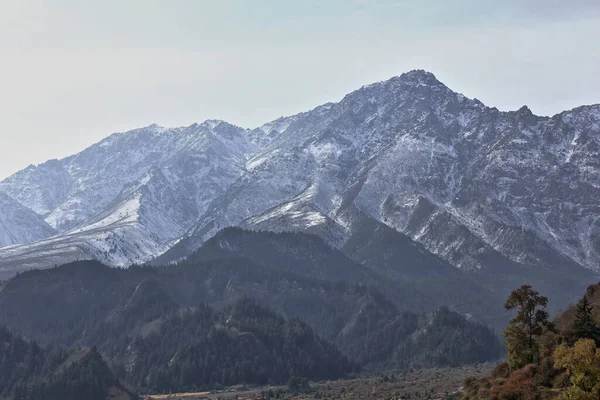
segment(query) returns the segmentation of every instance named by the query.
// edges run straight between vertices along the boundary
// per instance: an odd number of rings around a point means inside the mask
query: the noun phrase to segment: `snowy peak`
[[[375,87],[386,88],[394,88],[397,90],[403,89],[405,90],[410,87],[440,87],[447,88],[444,84],[437,79],[433,73],[423,70],[416,69],[391,78],[386,80],[366,85],[354,92],[353,93],[366,89]]]
[[[437,79],[433,73],[429,71],[421,69],[415,69],[410,71],[405,72],[396,78],[400,79],[416,81],[427,81],[431,82],[435,84],[442,84]],[[395,79],[394,77],[390,79]]]
[[[402,74],[400,76],[392,78],[386,82],[393,83],[401,82],[406,85],[413,86],[419,86],[440,87],[447,88],[444,84],[437,79],[433,73],[423,70],[416,69]]]
[[[435,100],[434,95],[442,98],[448,96],[454,97],[459,94],[454,92],[437,79],[432,73],[421,70],[414,70],[384,81],[377,82],[363,87],[349,94],[345,97],[350,99],[362,96],[384,96],[388,99],[390,95],[401,98],[408,99]],[[345,102],[342,99],[341,103]]]

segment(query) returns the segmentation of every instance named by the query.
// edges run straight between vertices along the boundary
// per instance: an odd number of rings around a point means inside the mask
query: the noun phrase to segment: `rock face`
[[[32,244],[0,251],[0,263],[7,268],[18,266],[25,268],[57,264],[76,259],[95,258],[116,266],[125,266],[135,262],[143,262],[169,249],[172,243],[180,238],[207,209],[208,205],[244,172],[246,157],[253,147],[245,130],[219,121],[208,121],[202,124],[185,128],[165,129],[155,125],[122,134],[115,134],[74,156],[25,169],[0,183],[0,191],[10,195],[45,218],[46,222],[57,230],[58,234]]]
[[[534,116],[526,106],[515,112],[501,112],[451,90],[426,71],[413,71],[383,82],[369,85],[347,95],[340,102],[323,105],[305,113],[274,121],[251,131],[212,120],[186,128],[167,129],[154,126],[112,136],[77,155],[23,170],[0,184],[0,190],[42,216],[59,233],[56,237],[30,245],[0,250],[0,268],[11,269],[18,265],[41,266],[44,262],[32,256],[70,248],[116,266],[145,261],[162,254],[160,262],[174,261],[189,254],[223,227],[234,226],[278,231],[295,230],[315,233],[339,248],[359,229],[358,221],[365,216],[407,235],[457,267],[470,271],[490,267],[498,257],[523,265],[555,269],[584,267],[598,271],[600,262],[600,105],[580,107],[551,117]],[[56,257],[68,261],[72,255]]]
[[[187,237],[171,251],[174,258],[196,247],[221,227],[234,224],[275,230],[300,229],[319,233],[334,244],[343,243],[353,230],[357,215],[364,214],[412,237],[432,251],[462,268],[475,269],[484,267],[483,255],[499,253],[518,263],[552,266],[560,264],[579,264],[596,270],[600,265],[600,201],[600,106],[583,107],[548,118],[534,116],[526,107],[514,112],[501,112],[451,91],[428,72],[414,71],[388,81],[368,86],[348,95],[339,103],[326,105],[293,119],[289,126],[249,160],[244,177],[235,182],[212,206]]]
[[[0,247],[5,246],[36,241],[51,235],[56,232],[45,222],[42,217],[2,192],[0,192]]]

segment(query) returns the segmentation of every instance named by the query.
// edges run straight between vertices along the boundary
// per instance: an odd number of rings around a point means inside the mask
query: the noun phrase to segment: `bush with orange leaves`
[[[534,364],[530,364],[520,369],[511,373],[505,383],[492,388],[491,391],[492,398],[511,400],[537,400],[539,397],[539,391],[536,384],[534,382],[535,375],[538,367]]]
[[[530,364],[518,370],[510,372],[509,366],[505,363],[499,365],[490,376],[477,379],[471,378],[465,384],[463,396],[463,400],[544,400],[556,397],[554,392],[537,384],[538,376],[539,375],[538,366],[534,364]]]

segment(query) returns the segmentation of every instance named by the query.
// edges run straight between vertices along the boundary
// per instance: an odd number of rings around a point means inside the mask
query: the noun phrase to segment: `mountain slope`
[[[0,398],[8,400],[18,399],[39,400],[53,398],[66,398],[76,400],[104,400],[110,396],[125,400],[137,398],[123,387],[95,349],[80,349],[69,352],[53,352],[27,341],[0,326],[0,370],[2,378],[0,382]]]
[[[200,125],[195,124],[186,128],[166,129],[153,125],[149,127],[112,136],[72,157],[24,170],[0,183],[0,190],[10,194],[44,215],[46,220],[60,232],[55,237],[32,244],[0,251],[0,263],[6,270],[18,265],[23,269],[62,263],[79,259],[97,259],[115,266],[126,266],[136,262],[143,262],[166,251],[174,241],[180,238],[205,211],[211,201],[242,174],[247,153],[253,146],[244,130],[220,121],[208,121]],[[53,180],[46,180],[50,168],[54,168],[54,174],[70,182],[52,191]],[[63,194],[57,192],[66,188]]]
[[[199,190],[191,186],[192,192],[185,194],[197,201],[200,214],[204,211],[201,206],[208,201],[206,191],[215,190],[222,184],[228,184],[227,179],[238,178],[236,170],[245,160],[245,154],[251,145],[244,130],[220,121],[207,121],[201,125],[195,124],[189,127],[168,129],[154,125],[128,132],[115,134],[77,154],[58,161],[54,161],[35,167],[30,167],[8,178],[0,184],[0,190],[10,195],[28,207],[44,216],[49,224],[60,231],[64,231],[80,224],[109,205],[129,183],[139,180],[150,170],[157,167],[165,170],[166,174],[182,184],[189,184],[197,180],[206,180],[206,188]],[[205,176],[211,171],[216,175],[209,177]],[[226,179],[223,183],[218,179]]]
[[[306,377],[313,380],[336,379],[344,376],[355,368],[333,345],[315,334],[310,327],[298,320],[284,318],[248,299],[240,299],[220,312],[205,306],[162,316],[158,327],[150,333],[133,339],[123,358],[136,360],[127,369],[128,380],[137,386],[144,386],[155,392],[182,391],[197,391],[215,388],[220,385],[251,384],[283,384],[292,376]]]
[[[0,247],[23,243],[28,243],[43,239],[56,233],[39,215],[21,204],[0,191]]]
[[[301,275],[323,280],[335,280],[366,284],[372,278],[368,270],[354,262],[338,250],[329,246],[319,237],[302,233],[292,233],[252,232],[237,228],[228,228],[221,231],[202,246],[197,252],[190,256],[188,261],[219,259],[231,257],[245,258],[255,263]]]
[[[208,211],[176,248],[195,248],[224,226],[240,224],[249,227],[274,226],[278,229],[308,229],[314,221],[335,231],[333,243],[342,243],[351,231],[357,211],[412,237],[434,253],[462,268],[478,269],[486,266],[477,254],[498,252],[513,261],[525,265],[582,265],[595,270],[600,264],[598,249],[599,227],[597,198],[600,190],[600,167],[597,161],[600,147],[600,106],[581,107],[552,117],[537,117],[526,108],[513,112],[501,112],[451,91],[428,72],[414,71],[387,81],[364,87],[346,96],[341,102],[320,107],[296,118],[260,152],[248,161],[248,172],[211,205]]]

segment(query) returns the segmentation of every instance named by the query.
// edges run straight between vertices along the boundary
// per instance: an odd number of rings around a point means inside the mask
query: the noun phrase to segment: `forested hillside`
[[[375,288],[344,281],[325,281],[292,272],[286,268],[267,267],[236,256],[227,256],[199,261],[194,259],[168,267],[134,267],[127,269],[114,269],[95,262],[79,262],[48,270],[25,272],[5,283],[0,291],[0,321],[48,345],[75,346],[97,346],[126,381],[144,389],[167,390],[182,386],[189,389],[208,388],[247,379],[257,383],[267,382],[267,376],[280,382],[293,371],[315,378],[324,379],[352,371],[356,366],[367,369],[451,366],[498,359],[503,354],[498,340],[491,331],[446,308],[422,314],[401,311]],[[229,358],[224,373],[218,372],[221,364],[205,364],[212,356],[206,353],[207,346],[225,350],[247,348],[247,357],[255,357],[270,365],[280,365],[276,370],[261,368],[246,359]],[[302,338],[313,337],[315,345],[310,345],[309,357],[293,357],[295,363],[289,364],[289,334],[296,332]],[[259,317],[272,322],[260,322],[271,327],[267,336],[259,330],[252,310],[260,310]],[[249,313],[240,315],[240,301],[247,302],[252,298],[252,307],[241,307]],[[181,356],[195,351],[198,356],[191,360]],[[194,379],[184,379],[181,371],[187,371]],[[186,331],[189,335],[178,337],[178,331]],[[276,316],[266,308],[277,311],[282,317]],[[217,374],[204,374],[208,368]],[[306,271],[299,263],[295,269]],[[269,354],[261,352],[262,348],[269,349]]]
[[[124,361],[123,367],[127,380],[136,386],[155,392],[207,390],[240,383],[261,384],[284,384],[294,375],[314,380],[337,379],[356,370],[357,366],[349,362],[335,347],[318,336],[304,323],[295,319],[287,320],[264,308],[249,299],[240,299],[219,313],[207,306],[183,309],[142,325],[139,334],[123,343],[126,352],[112,357]]]
[[[358,218],[353,233],[341,250],[333,248],[317,236],[300,233],[252,231],[235,228],[226,228],[204,243],[200,249],[179,264],[188,266],[202,264],[209,260],[226,260],[234,258],[242,258],[273,270],[289,272],[313,279],[330,282],[360,283],[376,289],[401,311],[423,313],[445,306],[464,314],[470,314],[474,319],[499,331],[505,326],[509,318],[501,306],[506,293],[523,284],[538,282],[539,290],[555,292],[555,296],[549,301],[549,309],[553,314],[578,297],[571,294],[581,292],[589,283],[581,284],[580,288],[561,273],[548,268],[543,282],[536,278],[536,270],[525,268],[501,256],[488,257],[486,270],[466,272],[459,270],[443,259],[427,251],[422,244],[399,232],[370,218],[363,216]],[[566,290],[556,291],[557,281]],[[594,282],[591,272],[589,282]]]
[[[123,387],[115,376],[107,366],[95,348],[66,351],[53,351],[47,350],[12,333],[5,328],[0,327],[0,400],[60,400],[64,399],[81,400],[106,400],[109,395],[118,400],[131,400],[136,397]]]

